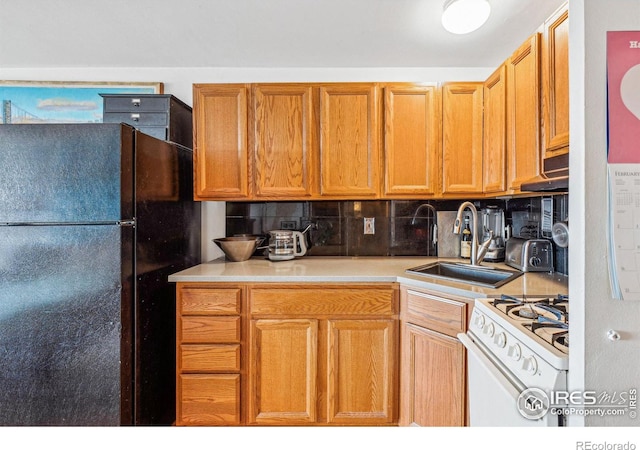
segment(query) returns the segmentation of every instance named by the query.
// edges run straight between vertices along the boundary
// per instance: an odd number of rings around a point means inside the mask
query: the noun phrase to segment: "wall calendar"
[[[640,300],[640,31],[609,31],[607,35],[608,115],[608,149],[607,153],[609,201],[609,261],[611,285],[614,298],[626,300]]]

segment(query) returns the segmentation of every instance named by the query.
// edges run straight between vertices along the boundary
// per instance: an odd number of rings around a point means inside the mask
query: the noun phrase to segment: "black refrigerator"
[[[170,424],[175,420],[175,286],[167,280],[169,274],[200,263],[200,204],[193,201],[193,166],[191,149],[145,135],[124,124],[26,124],[0,125],[0,425],[79,426]]]

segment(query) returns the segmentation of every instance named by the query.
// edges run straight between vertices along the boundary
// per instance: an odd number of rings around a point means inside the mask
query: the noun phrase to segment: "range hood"
[[[527,181],[521,184],[521,191],[534,192],[568,192],[568,184],[569,176],[560,176],[549,178],[542,174],[541,176]]]
[[[555,157],[547,158],[543,161],[543,173],[539,176],[522,183],[520,190],[530,192],[568,192],[569,173],[568,166],[568,154],[564,154]]]

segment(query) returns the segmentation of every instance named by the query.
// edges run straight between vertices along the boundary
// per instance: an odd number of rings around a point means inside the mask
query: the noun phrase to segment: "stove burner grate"
[[[555,333],[552,336],[552,344],[556,347],[565,348],[565,349],[569,347],[569,338],[568,331],[566,330],[561,332]]]
[[[553,304],[562,303],[568,303],[569,299],[569,295],[559,294],[553,299]]]
[[[535,333],[536,330],[544,328],[556,328],[566,330],[568,330],[568,324],[563,322],[557,321],[540,316],[537,321],[532,322],[528,327]]]
[[[529,323],[523,324],[525,328],[551,345],[567,354],[569,347],[568,324],[541,316],[537,320]]]
[[[523,304],[523,300],[517,298],[506,294],[502,294],[500,297],[493,300],[492,304],[497,307],[497,306],[502,304],[513,305],[518,305]]]
[[[548,312],[554,316],[557,320],[568,324],[568,296],[559,294],[555,297],[539,298],[528,300],[526,296],[522,296],[522,298],[517,298],[510,295],[502,294],[500,297],[495,299],[491,302],[493,306],[507,315],[513,315],[520,318],[534,320],[544,316],[540,313],[535,311],[534,307]]]

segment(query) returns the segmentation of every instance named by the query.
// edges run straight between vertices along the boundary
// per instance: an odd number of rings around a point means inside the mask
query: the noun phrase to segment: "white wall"
[[[482,81],[491,74],[493,68],[305,68],[275,68],[269,69],[237,68],[72,68],[55,67],[51,68],[0,69],[0,80],[63,81],[128,81],[163,82],[165,93],[174,95],[186,103],[192,106],[192,83],[262,82],[365,81],[427,81],[431,82],[452,81]],[[225,215],[224,202],[203,202],[202,247],[203,262],[222,256],[221,252],[211,239],[225,236]]]
[[[610,289],[608,270],[606,157],[607,145],[606,31],[619,30],[640,30],[640,2],[636,0],[570,0],[571,152],[570,156],[571,190],[569,220],[571,225],[570,252],[571,340],[570,388],[612,393],[640,387],[640,302],[613,301]],[[585,424],[591,426],[639,426],[639,419],[633,419],[628,415],[621,417],[586,417]],[[615,343],[607,339],[606,334],[611,329],[618,331],[623,339]],[[572,424],[581,424],[580,418],[572,418]]]

